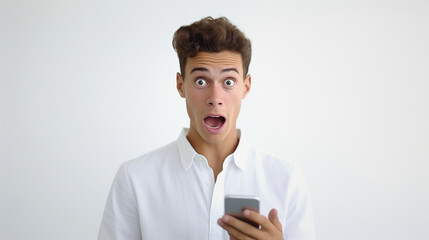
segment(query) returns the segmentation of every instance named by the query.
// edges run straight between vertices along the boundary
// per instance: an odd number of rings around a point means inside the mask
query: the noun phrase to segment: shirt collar
[[[250,148],[250,146],[248,145],[243,137],[242,133],[240,129],[237,130],[237,135],[239,139],[239,143],[236,149],[232,155],[233,157],[234,162],[236,166],[243,170],[246,170],[246,160],[247,160]]]
[[[189,169],[193,162],[195,156],[199,155],[198,154],[191,145],[186,137],[189,131],[189,128],[184,128],[181,133],[177,141],[179,153],[182,165],[185,170]],[[240,138],[239,143],[234,153],[231,154],[233,160],[236,166],[243,170],[246,170],[246,161],[249,153],[250,147],[243,138],[242,133],[240,129],[237,130],[237,136]]]
[[[197,153],[193,148],[186,137],[189,131],[189,129],[188,128],[184,128],[181,133],[178,139],[178,145],[179,153],[183,168],[186,170],[190,167],[192,163],[194,158]]]

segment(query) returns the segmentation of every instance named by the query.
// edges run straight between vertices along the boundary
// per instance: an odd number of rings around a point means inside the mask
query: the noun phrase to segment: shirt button
[[[209,187],[210,187],[211,183],[210,181],[206,181],[206,186]]]

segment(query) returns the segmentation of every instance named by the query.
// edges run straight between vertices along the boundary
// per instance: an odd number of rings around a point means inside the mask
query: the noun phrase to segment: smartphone
[[[243,210],[245,209],[249,209],[255,211],[259,213],[259,198],[255,196],[243,195],[226,195],[225,198],[224,202],[225,206],[225,214],[227,214],[239,219],[242,221],[246,222],[258,228],[259,228],[259,225],[247,219],[243,216]]]

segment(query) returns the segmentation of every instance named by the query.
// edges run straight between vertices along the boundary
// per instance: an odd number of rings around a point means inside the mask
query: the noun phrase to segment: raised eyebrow
[[[195,67],[197,68],[193,68],[190,73],[192,73],[196,71],[201,71],[206,72],[210,71],[206,68],[200,67]],[[233,71],[239,74],[239,70],[238,72],[237,68],[227,68],[225,69],[224,69],[220,72],[228,72]]]
[[[194,73],[192,72],[199,71],[208,72],[209,70],[205,68],[201,67],[196,67],[198,68],[193,68],[190,73]]]
[[[238,74],[239,74],[239,70],[238,72],[237,68],[225,68],[227,69],[223,69],[222,72],[228,72],[233,71],[237,73]]]

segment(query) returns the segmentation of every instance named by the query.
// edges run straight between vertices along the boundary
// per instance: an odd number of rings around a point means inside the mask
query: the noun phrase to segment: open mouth
[[[217,115],[211,115],[204,118],[204,122],[207,128],[215,130],[220,129],[224,124],[226,120],[225,117]]]

